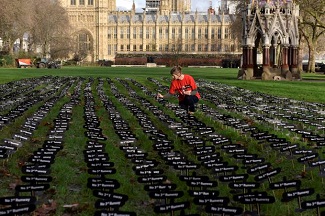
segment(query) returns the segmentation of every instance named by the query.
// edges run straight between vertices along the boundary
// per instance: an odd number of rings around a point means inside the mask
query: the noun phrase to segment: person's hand
[[[161,93],[157,93],[157,98],[163,98],[163,95]]]
[[[184,95],[191,95],[191,90],[186,90],[188,91],[183,91]]]

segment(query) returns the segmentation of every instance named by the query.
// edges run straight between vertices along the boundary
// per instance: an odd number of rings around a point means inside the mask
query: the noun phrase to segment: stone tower
[[[221,0],[221,4],[219,8],[219,14],[229,14],[228,0]]]
[[[59,0],[66,11],[71,25],[71,32],[74,42],[74,46],[71,55],[77,55],[85,62],[94,62],[100,60],[110,60],[114,61],[118,54],[154,55],[173,51],[177,46],[183,53],[206,54],[231,53],[236,56],[240,55],[238,48],[240,44],[229,36],[230,28],[230,23],[234,16],[224,14],[220,15],[212,13],[182,12],[171,11],[171,4],[172,0],[159,0],[160,5],[156,13],[147,13],[147,10],[142,13],[137,13],[134,1],[132,3],[132,8],[129,12],[116,9],[116,4],[117,0]],[[149,4],[148,7],[155,9],[158,4]],[[161,7],[165,14],[161,15]],[[149,3],[156,3],[152,1]]]
[[[159,2],[160,6],[159,8],[160,14],[161,14],[165,15],[171,13],[169,12],[176,13],[184,13],[182,12],[189,13],[191,10],[191,0],[160,0]]]
[[[73,0],[57,0],[60,2],[61,6],[65,8],[69,16],[69,20],[73,27],[71,31],[76,42],[76,46],[75,49],[78,50],[78,54],[83,57],[87,56],[84,60],[93,62],[106,55],[107,50],[103,44],[105,44],[107,40],[107,28],[108,22],[107,15],[116,12],[116,0],[89,0],[85,1]]]
[[[298,61],[299,32],[298,28],[299,6],[295,4],[292,0],[250,0],[245,9],[242,15],[243,19],[243,29],[242,48],[243,52],[242,59],[242,69],[239,71],[238,78],[251,79],[260,78],[264,80],[279,79],[285,79],[289,80],[296,79],[300,79],[300,73],[297,66]]]
[[[169,14],[171,10],[170,6],[172,5],[169,4],[169,0],[161,0],[160,2],[160,6],[159,10],[161,15],[167,15]]]

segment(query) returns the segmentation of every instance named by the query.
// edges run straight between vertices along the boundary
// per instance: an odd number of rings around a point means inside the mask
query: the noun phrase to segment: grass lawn
[[[325,102],[325,74],[312,74],[302,73],[302,81],[278,81],[280,82],[271,81],[251,80],[253,81],[236,80],[238,69],[192,68],[183,68],[183,73],[187,73],[193,76],[196,80],[200,79],[218,82],[255,91],[282,97],[287,97],[299,100],[314,102]],[[170,68],[130,68],[122,67],[118,68],[104,67],[64,67],[61,69],[45,69],[25,68],[27,69],[12,68],[8,69],[0,68],[0,83],[4,83],[25,78],[37,77],[46,75],[57,76],[74,76],[89,77],[130,78],[143,81],[150,77],[154,78],[169,77]]]
[[[132,133],[137,139],[135,146],[148,154],[148,159],[157,161],[157,170],[162,170],[167,179],[163,183],[176,183],[178,191],[184,192],[184,196],[177,198],[175,202],[191,202],[185,214],[206,215],[204,205],[194,204],[193,197],[189,195],[188,190],[193,189],[178,177],[185,174],[164,161],[162,154],[156,149],[159,143],[156,139],[160,136],[170,140],[175,152],[182,152],[190,162],[202,165],[195,173],[199,175],[205,175],[219,184],[215,188],[221,196],[231,198],[229,206],[239,206],[247,210],[261,211],[264,216],[283,215],[289,216],[299,214],[295,211],[299,206],[300,199],[281,201],[284,190],[270,190],[269,185],[270,181],[277,182],[287,179],[301,180],[301,189],[314,188],[316,193],[304,200],[325,199],[324,179],[319,174],[318,167],[309,170],[308,163],[299,163],[295,160],[302,155],[288,155],[270,147],[265,140],[257,140],[237,128],[233,127],[232,122],[237,121],[282,138],[304,150],[313,149],[317,154],[319,160],[324,160],[324,148],[317,148],[300,135],[272,124],[269,119],[276,121],[282,120],[302,130],[312,131],[320,137],[325,137],[324,109],[325,97],[325,74],[302,74],[302,81],[268,81],[254,80],[248,81],[236,79],[238,69],[183,68],[183,73],[192,75],[199,84],[199,89],[205,97],[202,101],[194,117],[205,126],[193,126],[193,122],[176,113],[173,104],[176,100],[172,98],[171,103],[159,103],[154,96],[157,89],[168,88],[171,77],[168,68],[63,67],[62,69],[10,68],[0,68],[0,85],[14,81],[30,78],[50,77],[31,89],[22,92],[18,95],[13,92],[1,95],[5,102],[10,97],[29,98],[21,96],[26,94],[30,97],[56,89],[55,93],[50,94],[46,97],[57,99],[41,121],[28,141],[6,160],[0,160],[0,198],[15,194],[15,186],[26,184],[21,181],[22,169],[33,154],[42,147],[50,131],[53,131],[55,119],[70,112],[62,109],[76,94],[79,101],[70,105],[71,113],[68,129],[64,132],[64,148],[56,154],[55,161],[50,168],[50,175],[53,179],[48,190],[32,194],[37,197],[38,201],[34,215],[85,215],[93,215],[96,210],[94,204],[101,201],[92,194],[96,191],[87,186],[90,178],[95,176],[89,172],[89,166],[85,161],[86,155],[85,150],[94,151],[95,147],[87,144],[88,138],[85,134],[91,130],[85,126],[85,121],[100,123],[98,127],[107,139],[100,142],[117,172],[105,176],[119,181],[120,188],[107,191],[128,196],[128,200],[120,210],[128,212],[134,212],[141,216],[164,215],[179,215],[179,212],[159,214],[154,212],[154,207],[163,204],[166,200],[149,197],[135,170],[135,162],[126,157],[127,150],[122,151],[118,132]],[[179,135],[181,130],[188,130],[204,141],[204,145],[199,147],[215,147],[221,158],[232,166],[238,168],[237,174],[243,174],[248,170],[239,159],[232,158],[231,154],[219,144],[213,143],[207,134],[202,133],[202,127],[208,130],[214,129],[216,134],[229,139],[230,143],[245,148],[248,152],[266,160],[271,166],[267,169],[281,168],[280,174],[262,181],[258,190],[267,192],[271,196],[275,197],[274,204],[257,206],[235,202],[231,196],[239,191],[230,189],[228,183],[222,183],[211,169],[204,167],[197,150]],[[3,139],[10,138],[19,132],[26,119],[30,118],[44,104],[43,97],[39,101],[35,100],[22,114],[0,129],[0,146]],[[268,95],[276,96],[283,104],[290,103],[285,108],[291,108],[293,118],[288,120],[278,114],[288,113],[285,109],[276,109],[282,106],[275,101],[269,102],[273,109],[267,110],[263,103],[258,97],[263,97],[268,104]],[[170,124],[170,120],[182,125],[178,135]],[[301,116],[312,119],[310,113],[316,115],[317,122],[300,121]],[[11,113],[10,106],[3,106],[0,117]],[[298,213],[302,216],[315,215],[316,209]],[[302,109],[290,105],[291,100],[297,107],[302,104],[312,109]],[[57,86],[45,84],[50,80],[55,80]],[[0,212],[7,207],[0,202]],[[123,127],[115,127],[116,122],[123,123]],[[248,181],[254,181],[254,176],[250,175]],[[324,129],[316,130],[320,123]],[[268,121],[261,120],[261,116],[267,117]],[[222,109],[226,103],[229,109]],[[0,88],[2,93],[6,89]],[[24,192],[26,196],[31,194]]]
[[[281,97],[287,97],[299,100],[314,102],[325,102],[325,74],[310,74],[302,73],[302,81],[281,81],[277,82],[273,81],[266,81],[256,80],[250,81],[240,80],[236,80],[238,69],[202,68],[183,68],[183,73],[187,73],[191,75],[196,79],[200,79],[214,81],[251,90]],[[25,78],[37,77],[46,75],[57,76],[72,76],[91,77],[130,78],[143,81],[150,77],[154,78],[169,77],[170,68],[130,68],[122,67],[118,68],[104,67],[63,67],[62,69],[56,70],[51,69],[19,68],[0,69],[0,83],[4,83]]]

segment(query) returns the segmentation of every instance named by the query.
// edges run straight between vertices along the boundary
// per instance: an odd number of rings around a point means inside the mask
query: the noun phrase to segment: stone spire
[[[159,8],[160,14],[164,15],[168,15],[170,11],[170,9],[169,5],[170,5],[168,0],[161,0],[160,3],[160,10]]]
[[[219,8],[219,14],[229,14],[228,0],[221,0],[221,4]]]

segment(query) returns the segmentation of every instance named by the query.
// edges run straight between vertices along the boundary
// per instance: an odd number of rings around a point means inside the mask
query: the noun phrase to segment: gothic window
[[[219,26],[218,31],[218,39],[221,39],[221,28]]]
[[[167,28],[165,28],[165,39],[168,39],[169,31],[169,29]]]
[[[205,33],[205,38],[208,39],[208,28],[206,28],[204,29]]]
[[[189,29],[187,28],[185,28],[185,39],[189,39]]]
[[[108,55],[112,55],[112,50],[110,49],[112,49],[111,45],[108,45]]]
[[[146,51],[149,51],[149,45],[146,45]]]
[[[198,46],[198,51],[204,51],[202,49],[202,45],[200,43]]]
[[[140,47],[140,51],[143,51],[143,45],[141,43]]]
[[[85,4],[85,0],[79,0],[79,5],[84,5]]]
[[[115,28],[113,29],[114,33],[114,39],[117,39],[117,28]]]
[[[76,36],[77,46],[78,53],[83,56],[87,56],[91,49],[91,41],[90,36],[86,33],[81,33]]]
[[[163,31],[161,26],[159,29],[159,39],[163,39]]]
[[[181,51],[182,49],[182,45],[180,41],[179,42],[177,46],[177,51]]]
[[[172,38],[175,39],[175,28],[173,26],[172,31]]]
[[[150,28],[147,28],[146,31],[146,39],[149,39],[150,32]]]
[[[167,52],[169,49],[169,47],[167,43],[165,46],[165,51]]]
[[[231,52],[234,52],[235,50],[235,45],[233,44],[231,44]]]
[[[127,51],[130,51],[130,45],[128,43],[127,47]]]
[[[76,0],[71,0],[70,3],[72,5],[76,5]]]
[[[133,51],[137,51],[137,45],[133,45]]]
[[[136,39],[137,37],[137,28],[135,26],[133,29],[133,39]]]
[[[224,51],[227,52],[229,51],[229,46],[228,45],[224,45]]]
[[[154,28],[153,27],[151,33],[152,31],[152,38],[155,39],[156,39],[156,29]]]
[[[202,31],[200,27],[198,30],[198,39],[201,39],[202,37]]]
[[[191,51],[194,52],[195,50],[195,45],[193,43],[191,46]]]
[[[120,30],[120,38],[123,39],[124,37],[124,29],[122,27]]]
[[[111,39],[112,37],[112,31],[110,27],[108,30],[108,39]]]
[[[127,39],[130,39],[130,28],[127,28]]]
[[[224,38],[227,39],[229,38],[229,29],[227,28],[225,28],[225,33]]]
[[[213,27],[211,30],[211,39],[215,39],[215,29]]]
[[[88,5],[93,5],[93,0],[88,0]]]
[[[196,29],[192,28],[192,35],[191,37],[194,41],[195,37],[195,30]]]
[[[185,50],[186,52],[190,51],[189,48],[189,44],[186,44],[185,46]]]
[[[140,36],[139,36],[141,40],[143,37],[143,30],[144,29],[140,28]],[[141,48],[141,50],[142,50],[142,49]]]

